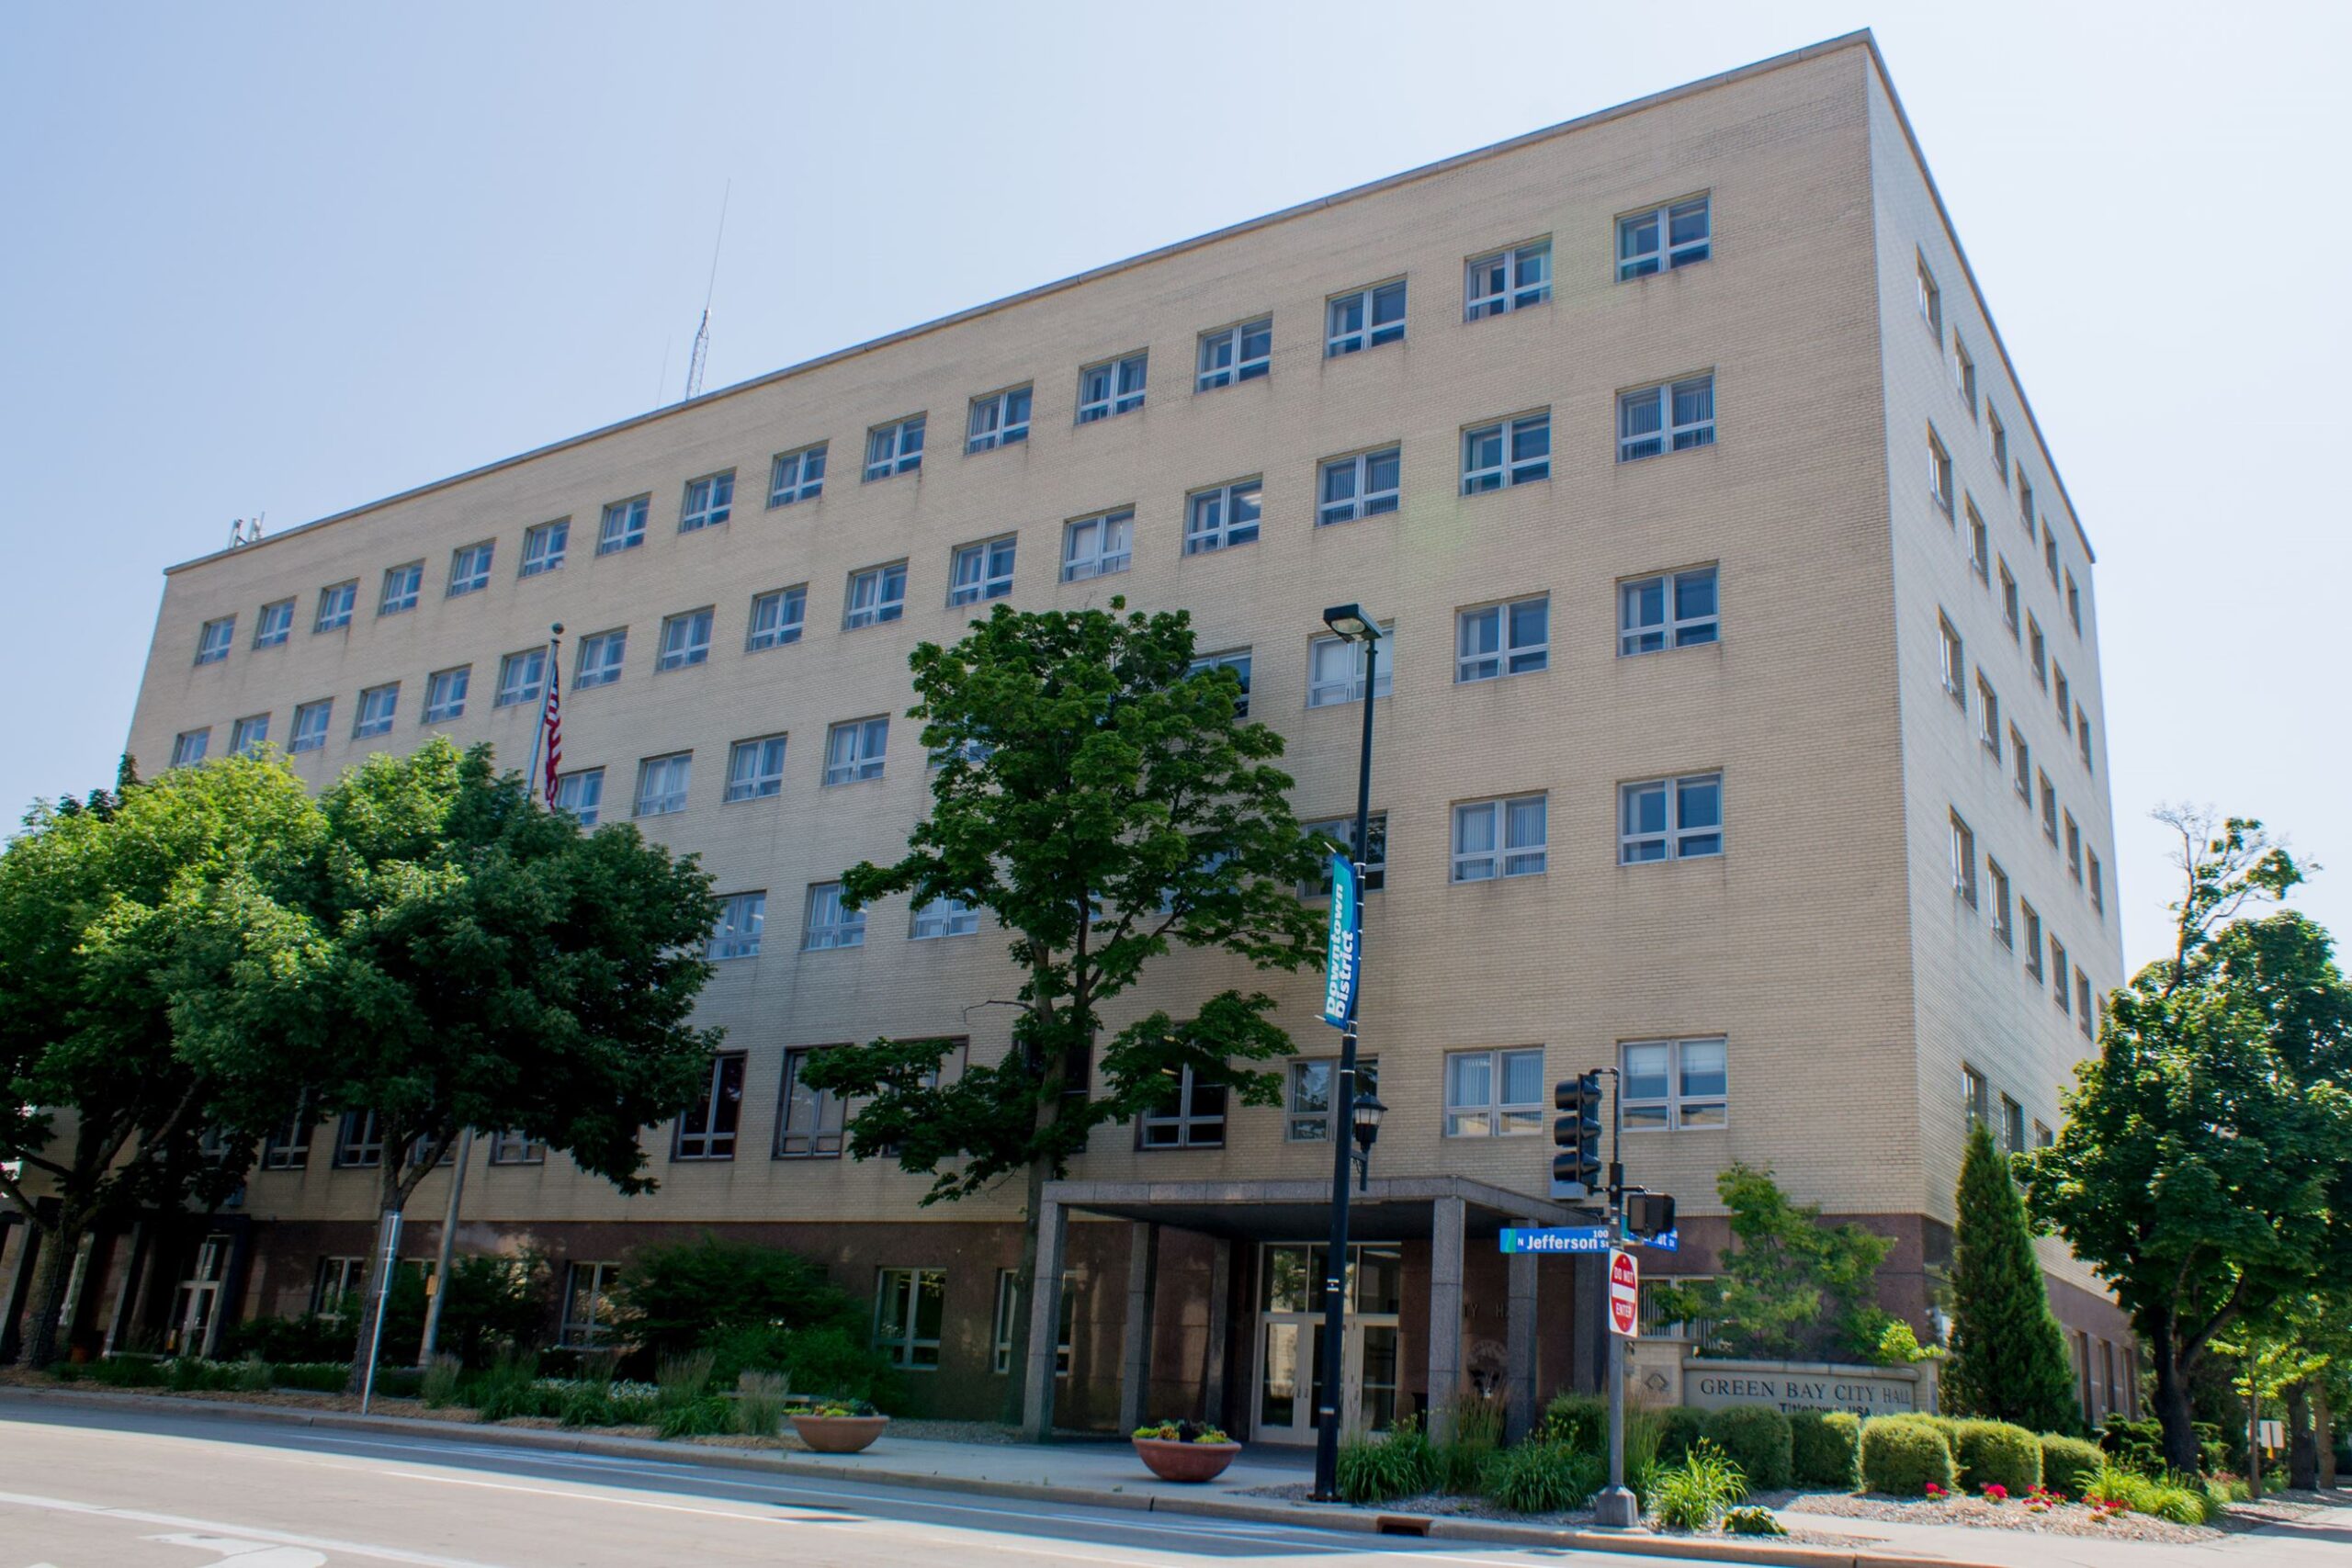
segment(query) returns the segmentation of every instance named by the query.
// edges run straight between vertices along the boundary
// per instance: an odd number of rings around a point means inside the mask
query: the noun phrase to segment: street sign
[[[1327,943],[1327,989],[1323,1018],[1331,1026],[1346,1030],[1351,1024],[1359,981],[1361,916],[1358,874],[1348,855],[1335,852],[1330,858],[1331,890]]]
[[[1606,1225],[1580,1227],[1555,1227],[1520,1229],[1505,1228],[1501,1233],[1500,1250],[1506,1254],[1597,1254],[1611,1251],[1611,1231]]]
[[[1623,1337],[1634,1337],[1638,1331],[1638,1268],[1634,1256],[1627,1251],[1612,1249],[1610,1254],[1609,1314],[1611,1332]]]
[[[1666,1251],[1679,1251],[1679,1230],[1669,1230],[1654,1236],[1635,1238],[1640,1245]]]

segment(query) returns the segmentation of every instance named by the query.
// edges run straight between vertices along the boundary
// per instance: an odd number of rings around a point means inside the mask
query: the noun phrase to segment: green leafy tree
[[[1719,1174],[1718,1193],[1729,1212],[1735,1246],[1721,1252],[1718,1278],[1661,1292],[1659,1310],[1668,1317],[1713,1319],[1718,1335],[1711,1348],[1734,1356],[1790,1359],[1825,1353],[1874,1357],[1885,1338],[1890,1317],[1875,1304],[1875,1275],[1893,1243],[1852,1223],[1823,1226],[1818,1205],[1793,1203],[1766,1170],[1736,1163]]]
[[[379,1208],[397,1214],[466,1126],[518,1130],[631,1194],[650,1190],[640,1134],[691,1105],[719,1035],[687,1021],[709,968],[704,953],[717,908],[706,873],[617,823],[583,836],[571,817],[537,808],[518,775],[495,773],[486,746],[463,754],[439,738],[408,756],[376,755],[344,775],[318,802],[326,832],[296,919],[248,984],[210,993],[189,1010],[196,1030],[225,1051],[241,1048],[299,1063],[318,1112],[373,1113],[382,1145]],[[352,1379],[363,1378],[383,1246],[371,1250]]]
[[[1953,1314],[1951,1356],[1941,1385],[1956,1411],[2018,1425],[2034,1431],[2072,1431],[2080,1420],[2062,1329],[2052,1313],[2027,1214],[2008,1162],[1996,1149],[1989,1128],[1980,1122],[1972,1130],[1958,1184],[1954,1264],[1951,1278]]]
[[[2289,892],[2305,871],[2250,818],[2213,824],[2184,811],[2159,814],[2182,834],[2175,956],[2147,966],[2111,998],[2098,1057],[2080,1067],[2056,1144],[2023,1157],[2029,1207],[2037,1223],[2053,1229],[2114,1288],[2154,1365],[2154,1403],[2168,1465],[2189,1472],[2199,1463],[2190,1393],[2218,1336],[2272,1314],[2282,1301],[2313,1289],[2346,1258],[2352,1175],[2352,1011],[2324,931],[2291,911],[2254,921],[2244,911]]]
[[[794,1253],[775,1247],[726,1241],[707,1234],[695,1241],[639,1247],[628,1258],[617,1292],[632,1336],[656,1360],[696,1348],[712,1332],[752,1327],[793,1331],[813,1328],[861,1328],[863,1320],[842,1289],[828,1280],[822,1269]]]
[[[0,1162],[18,1162],[20,1175],[0,1167],[0,1195],[25,1213],[42,1241],[25,1355],[36,1366],[53,1360],[73,1257],[93,1224],[134,1206],[217,1202],[242,1180],[255,1138],[291,1110],[297,1083],[283,1063],[247,1050],[225,1050],[189,1027],[189,1003],[230,983],[278,929],[273,894],[293,883],[322,825],[300,780],[276,761],[235,757],[141,784],[126,757],[116,789],[35,807],[0,857]]]
[[[1016,1298],[1025,1302],[1035,1275],[1040,1193],[1097,1128],[1168,1104],[1186,1071],[1252,1104],[1279,1103],[1280,1075],[1249,1067],[1293,1050],[1266,995],[1224,989],[1182,1019],[1156,1010],[1117,1030],[1095,1057],[1104,1010],[1174,945],[1227,952],[1261,968],[1293,970],[1319,961],[1320,915],[1296,890],[1316,874],[1319,853],[1291,813],[1277,734],[1237,716],[1239,684],[1230,670],[1193,671],[1193,634],[1185,614],[1130,615],[1115,597],[1109,612],[1018,613],[1001,605],[952,647],[923,643],[910,655],[922,743],[936,761],[932,809],[895,865],[857,864],[843,874],[844,899],[861,906],[890,894],[957,900],[995,916],[1022,976],[1010,1054],[941,1080],[944,1041],[888,1041],[818,1054],[807,1073],[810,1084],[868,1100],[851,1130],[851,1152],[934,1177],[925,1202],[957,1199],[1020,1176],[1027,1202]],[[1014,1315],[1013,1366],[1025,1365],[1029,1314]],[[1023,1380],[1013,1377],[1007,1409],[1018,1420]]]

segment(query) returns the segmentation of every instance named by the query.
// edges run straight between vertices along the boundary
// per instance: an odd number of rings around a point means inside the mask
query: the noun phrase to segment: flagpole
[[[526,771],[526,795],[536,796],[544,794],[552,805],[552,790],[541,791],[538,779],[538,761],[548,728],[548,709],[555,700],[560,660],[560,639],[564,628],[562,623],[553,623],[548,648],[548,670],[539,721],[536,727],[530,760]]]

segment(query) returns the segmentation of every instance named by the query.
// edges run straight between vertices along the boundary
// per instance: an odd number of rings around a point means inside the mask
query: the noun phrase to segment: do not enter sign
[[[1611,1332],[1623,1337],[1634,1337],[1638,1325],[1638,1271],[1636,1259],[1631,1252],[1613,1248],[1610,1255],[1609,1311]]]

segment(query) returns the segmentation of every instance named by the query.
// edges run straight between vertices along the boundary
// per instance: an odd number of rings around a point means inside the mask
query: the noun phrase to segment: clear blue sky
[[[2159,952],[2170,876],[2147,807],[2182,798],[2264,818],[2326,862],[2303,907],[2352,934],[2352,812],[2339,599],[2352,579],[2336,387],[2352,349],[2343,177],[2352,7],[1976,3],[1962,6],[1679,3],[1668,6],[1332,4],[1036,5],[127,5],[11,2],[0,24],[0,468],[9,486],[0,603],[0,812],[107,780],[123,739],[166,565],[220,547],[232,518],[263,510],[278,529],[675,399],[704,291],[721,188],[733,182],[707,384],[714,387],[1152,246],[1871,24],[2098,551],[2121,908],[2133,964]]]

